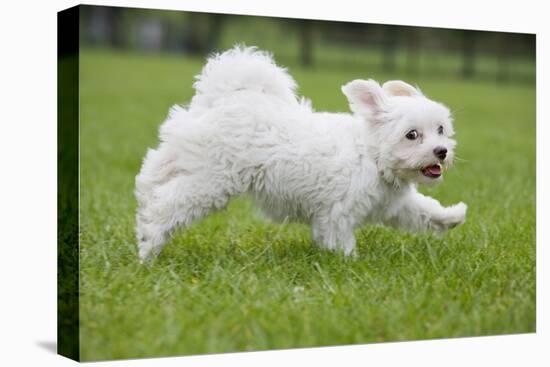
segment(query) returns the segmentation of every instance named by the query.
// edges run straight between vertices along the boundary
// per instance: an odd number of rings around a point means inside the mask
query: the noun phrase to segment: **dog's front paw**
[[[432,221],[432,225],[436,231],[443,232],[453,228],[462,224],[465,222],[466,215],[467,209],[467,205],[462,202],[444,209],[444,215]]]
[[[444,229],[450,229],[455,227],[464,223],[465,221],[467,210],[467,205],[462,202],[457,204],[446,208],[446,215],[443,221],[444,226],[447,227]]]

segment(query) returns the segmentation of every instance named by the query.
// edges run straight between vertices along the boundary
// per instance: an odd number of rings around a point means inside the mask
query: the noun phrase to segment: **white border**
[[[75,5],[74,1],[14,1],[3,4],[0,13],[0,90],[2,94],[0,106],[0,292],[0,365],[63,366],[73,362],[55,355],[42,345],[55,341],[56,333],[56,94],[56,11]],[[497,365],[501,366],[544,365],[544,346],[550,345],[549,337],[548,300],[548,251],[541,245],[548,240],[548,226],[541,225],[548,219],[547,202],[548,175],[541,162],[548,162],[548,148],[543,143],[548,140],[549,109],[546,101],[550,101],[548,73],[544,66],[550,66],[547,19],[543,1],[524,0],[520,2],[488,1],[361,1],[341,0],[329,2],[313,1],[195,0],[191,1],[147,0],[121,1],[89,1],[94,4],[234,13],[443,27],[537,33],[537,177],[537,333],[528,335],[453,339],[424,342],[390,343],[369,345],[293,350],[97,363],[97,365],[175,366],[184,364],[189,366],[326,365],[407,365],[438,366]]]

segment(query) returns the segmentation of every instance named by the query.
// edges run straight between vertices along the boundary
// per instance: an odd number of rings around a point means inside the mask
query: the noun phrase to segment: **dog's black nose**
[[[447,150],[445,147],[439,146],[433,150],[433,151],[436,157],[437,157],[442,160],[444,160],[445,159],[447,154]]]

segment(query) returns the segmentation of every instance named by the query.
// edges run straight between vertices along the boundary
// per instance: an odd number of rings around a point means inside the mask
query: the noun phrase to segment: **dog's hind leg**
[[[140,261],[142,262],[148,259],[156,257],[160,252],[165,243],[166,239],[169,234],[171,229],[170,226],[159,221],[148,219],[146,215],[138,213],[136,232],[138,240],[138,253]]]
[[[136,232],[138,243],[140,261],[155,257],[159,254],[166,241],[175,228],[181,226],[185,227],[206,216],[211,210],[224,208],[233,194],[238,193],[235,183],[228,177],[223,176],[208,168],[188,170],[176,166],[174,162],[169,157],[157,155],[156,151],[152,151],[141,172],[136,179],[136,196],[138,200],[138,207],[136,219]]]
[[[161,186],[153,188],[151,196],[138,208],[136,232],[139,244],[139,257],[141,261],[156,257],[162,249],[170,234],[178,227],[186,227],[203,218],[211,211],[224,208],[234,192],[231,188],[230,182],[217,180],[209,175],[195,174],[191,176],[180,176]]]

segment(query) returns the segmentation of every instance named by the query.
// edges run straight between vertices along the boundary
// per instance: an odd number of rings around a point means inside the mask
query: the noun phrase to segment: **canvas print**
[[[89,361],[373,343],[535,332],[535,124],[535,35],[452,29],[85,5],[59,12],[58,65],[58,230],[58,353],[77,360]]]

